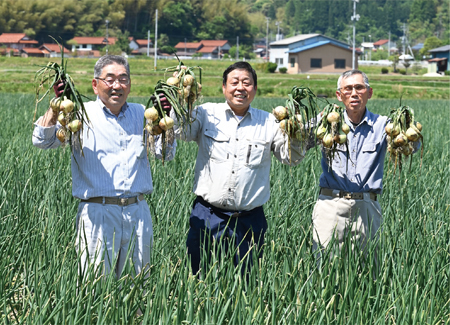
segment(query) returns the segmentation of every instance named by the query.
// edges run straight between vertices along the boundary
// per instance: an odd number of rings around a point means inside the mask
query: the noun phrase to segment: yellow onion
[[[55,113],[56,111],[56,113],[60,111],[60,108],[61,98],[55,97],[50,101],[50,106]]]
[[[145,110],[144,115],[147,120],[154,121],[158,119],[159,115],[157,109],[153,106]]]
[[[196,96],[194,92],[190,92],[188,99],[189,97],[189,101],[191,104],[195,102],[196,98]]]
[[[166,131],[172,128],[173,128],[174,124],[174,120],[170,117],[168,116],[164,116],[159,122],[159,127],[164,131]]]
[[[179,79],[174,77],[169,77],[171,78],[168,78],[166,83],[171,86],[175,86],[178,87],[179,85]]]
[[[401,133],[397,135],[393,142],[397,147],[401,147],[407,144],[408,142],[408,140],[404,133]]]
[[[319,139],[323,139],[324,135],[325,136],[327,129],[323,126],[321,125],[317,128],[316,133],[316,137]]]
[[[407,129],[405,134],[408,140],[411,141],[417,141],[419,138],[419,134],[411,127]]]
[[[202,85],[198,82],[197,81],[196,86],[197,91],[199,94],[202,90]]]
[[[82,123],[80,120],[76,119],[74,120],[73,120],[69,123],[68,128],[72,133],[76,133],[77,132],[81,129]]]
[[[74,103],[69,99],[65,98],[61,103],[60,106],[60,110],[67,114],[73,111],[74,107]]]
[[[385,132],[389,135],[391,135],[393,128],[393,123],[388,123],[385,127]]]
[[[350,132],[350,128],[343,120],[342,125],[342,127],[341,128],[344,133],[347,134]]]
[[[191,88],[190,86],[183,89],[183,98],[187,99],[188,98],[190,93],[190,88]]]
[[[327,119],[329,123],[338,122],[339,122],[340,116],[338,112],[331,112],[327,115]]]
[[[413,150],[409,145],[408,143],[407,145],[403,146],[402,149],[402,153],[406,156],[408,156],[412,154]]]
[[[56,132],[56,136],[60,142],[65,142],[66,136],[66,130],[65,128],[61,128]]]
[[[194,82],[194,77],[192,75],[186,74],[184,77],[183,81],[183,85],[184,87],[191,86]]]
[[[399,135],[401,131],[401,129],[399,125],[397,124],[392,126],[394,127],[392,128],[390,136],[391,135],[393,137],[395,137]]]
[[[145,128],[147,132],[151,134],[152,135],[158,135],[162,133],[163,131],[158,124],[153,124],[155,125],[150,124],[146,124]]]
[[[322,140],[324,147],[329,148],[331,148],[333,144],[333,137],[330,133],[326,134]]]
[[[287,107],[280,106],[278,106],[273,109],[272,113],[278,121],[281,121],[288,117],[288,112],[286,108]]]
[[[57,119],[58,119],[58,122],[63,126],[65,126],[67,123],[66,114],[65,116],[64,112],[60,112]]]
[[[420,132],[422,131],[422,127],[421,123],[420,123],[416,121],[415,120],[414,125]]]

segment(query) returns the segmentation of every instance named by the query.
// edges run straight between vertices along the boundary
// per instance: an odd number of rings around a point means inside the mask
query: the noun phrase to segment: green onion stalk
[[[76,88],[72,78],[67,72],[67,59],[64,58],[64,52],[62,46],[54,39],[60,47],[61,55],[61,64],[54,62],[50,62],[36,72],[34,80],[36,84],[35,91],[35,103],[36,103],[33,121],[35,121],[38,104],[42,101],[53,91],[53,87],[63,82],[64,84],[64,89],[61,97],[49,99],[49,106],[58,114],[58,120],[63,127],[57,131],[57,138],[65,145],[70,142],[72,136],[77,136],[80,144],[80,150],[82,147],[82,141],[80,137],[82,126],[90,122],[83,103],[82,96]],[[45,93],[41,94],[44,89]]]
[[[174,130],[173,132],[174,121],[162,108],[161,101],[161,97],[165,97],[170,104],[178,122],[181,132],[191,125],[192,121],[192,113],[195,102],[201,98],[201,67],[186,67],[180,60],[177,66],[164,69],[165,73],[173,73],[166,81],[160,80],[156,84],[154,92],[147,103],[145,112],[144,129],[144,137],[147,137],[147,152],[155,155],[155,141],[157,136],[161,135],[162,147],[162,160],[164,164],[165,154],[167,144],[173,144],[174,138]],[[196,68],[200,71],[198,81],[194,70]]]

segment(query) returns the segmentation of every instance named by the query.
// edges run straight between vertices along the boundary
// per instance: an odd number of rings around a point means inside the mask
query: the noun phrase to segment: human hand
[[[163,93],[159,94],[158,93],[159,100],[159,104],[155,95],[151,96],[151,99],[155,107],[156,106],[160,104],[160,105],[163,111],[168,115],[170,114],[170,111],[172,107],[170,103]]]
[[[57,98],[61,97],[64,92],[65,84],[65,82],[60,80],[54,85],[53,84],[53,89]]]

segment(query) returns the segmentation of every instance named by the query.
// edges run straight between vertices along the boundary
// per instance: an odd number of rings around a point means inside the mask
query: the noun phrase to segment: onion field
[[[98,276],[92,268],[83,280],[78,278],[77,257],[75,249],[75,219],[78,201],[71,196],[70,148],[42,151],[33,147],[31,141],[34,101],[33,95],[1,94],[0,112],[0,321],[4,324],[430,324],[435,325],[450,324],[450,106],[447,100],[403,100],[402,104],[413,108],[418,121],[423,124],[424,150],[422,160],[419,152],[413,156],[412,163],[405,159],[401,173],[386,157],[383,195],[381,199],[384,220],[380,243],[378,268],[357,253],[346,252],[335,258],[325,259],[319,268],[312,251],[311,215],[314,204],[318,196],[318,182],[321,172],[318,150],[310,150],[301,164],[295,167],[284,166],[273,158],[271,173],[271,198],[265,206],[269,227],[265,240],[264,256],[256,261],[246,279],[229,259],[213,260],[210,269],[198,278],[191,275],[185,245],[194,195],[192,191],[197,144],[179,142],[175,160],[163,164],[150,158],[155,191],[147,197],[153,218],[154,244],[149,273],[134,276],[130,264],[118,280],[112,275]],[[369,100],[368,107],[374,112],[387,115],[391,108],[399,106],[399,100]],[[256,98],[253,106],[267,110],[285,102],[282,98]],[[42,104],[37,110],[41,116],[47,108]],[[131,98],[131,101],[145,103],[146,98]],[[374,251],[371,243],[368,254]]]

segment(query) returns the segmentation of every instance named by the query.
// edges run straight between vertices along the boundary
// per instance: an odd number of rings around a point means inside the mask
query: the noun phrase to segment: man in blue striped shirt
[[[77,228],[77,248],[81,257],[81,267],[83,271],[93,262],[96,267],[104,263],[101,267],[103,273],[115,272],[118,277],[123,269],[128,251],[137,273],[141,272],[149,262],[153,236],[152,222],[149,208],[143,194],[149,194],[153,192],[152,177],[143,136],[144,105],[126,102],[130,92],[131,84],[129,65],[126,59],[120,56],[107,55],[100,58],[95,65],[92,86],[97,99],[84,104],[90,121],[84,124],[80,135],[81,143],[76,135],[72,137],[72,195],[81,200],[76,218]],[[44,149],[56,148],[64,144],[56,138],[56,133],[62,126],[57,120],[58,113],[49,108],[45,114],[37,120],[33,134],[33,144],[37,147]],[[165,159],[170,160],[175,156],[176,142],[172,145],[168,145]],[[161,158],[161,143],[156,144],[156,157]],[[56,95],[61,95],[61,90],[55,90]]]

